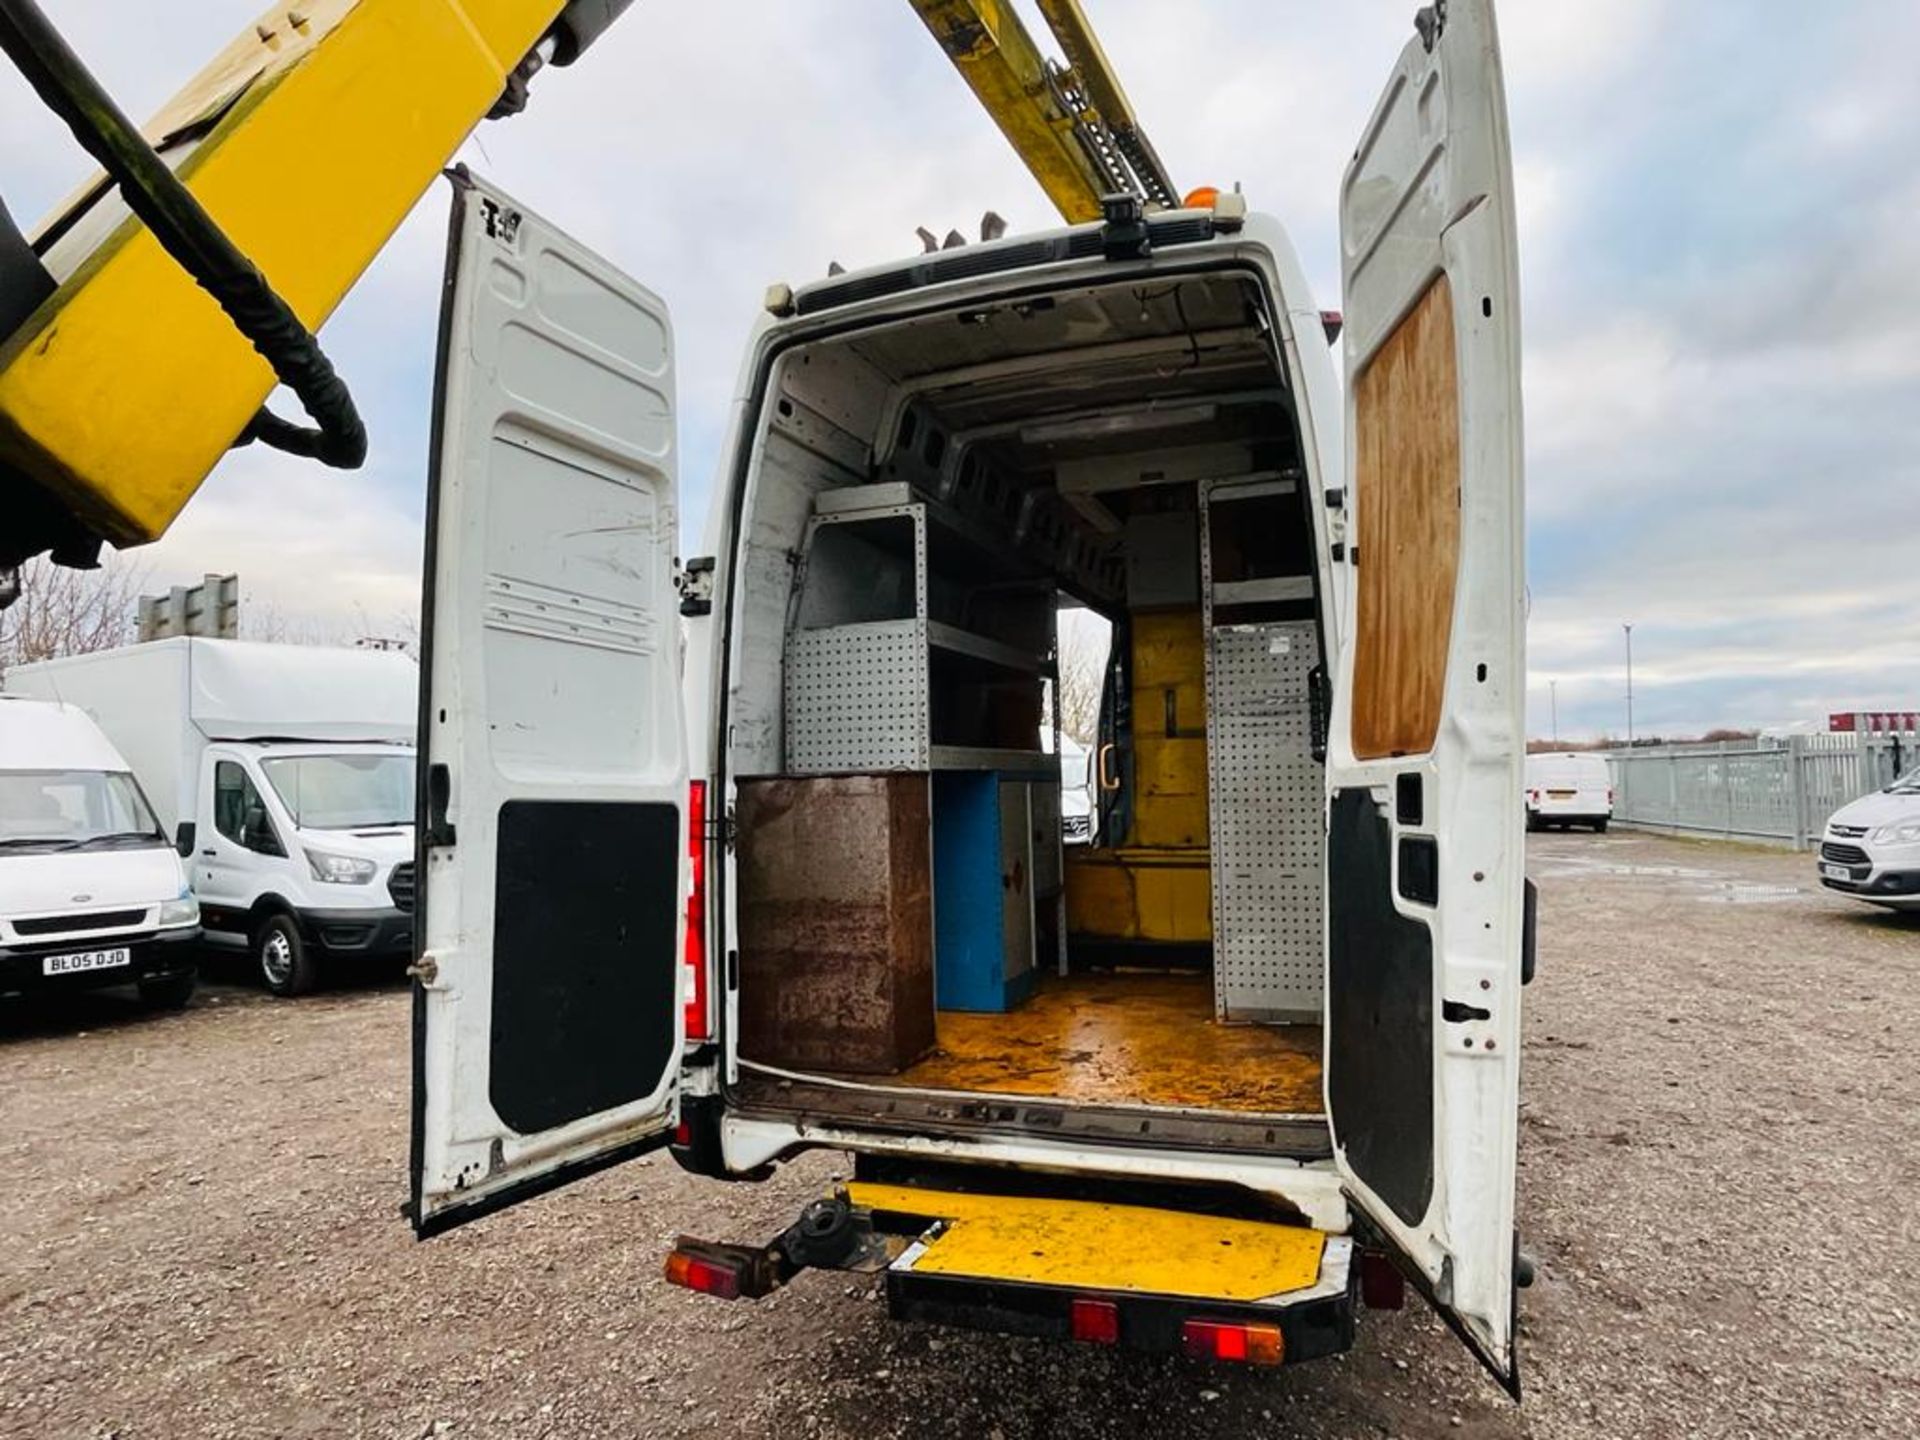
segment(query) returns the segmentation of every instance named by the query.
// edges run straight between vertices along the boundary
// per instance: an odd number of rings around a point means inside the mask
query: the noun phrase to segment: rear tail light
[[[670,1284],[726,1299],[739,1298],[741,1291],[741,1276],[735,1268],[677,1250],[668,1254],[664,1276]]]
[[[1611,807],[1615,802],[1615,792],[1613,787],[1609,786],[1607,792],[1607,802]]]
[[[1284,1347],[1280,1328],[1271,1325],[1197,1320],[1187,1320],[1182,1329],[1183,1349],[1191,1357],[1265,1365],[1279,1365],[1283,1359]]]
[[[1076,1340],[1095,1344],[1116,1345],[1119,1341],[1119,1315],[1117,1305],[1111,1301],[1078,1297],[1071,1302],[1070,1311],[1072,1337]]]
[[[687,900],[684,951],[685,986],[684,1031],[688,1043],[710,1040],[713,1036],[709,1012],[705,933],[705,835],[706,781],[697,779],[690,782],[688,802],[688,845],[690,864],[690,886]]]

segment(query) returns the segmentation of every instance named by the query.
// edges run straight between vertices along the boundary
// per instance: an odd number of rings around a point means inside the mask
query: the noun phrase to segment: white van
[[[412,950],[414,756],[419,666],[403,653],[181,637],[15,667],[6,677],[7,691],[66,701],[86,710],[128,758],[188,866],[208,945],[249,952],[262,984],[277,996],[305,993],[326,964],[405,954]]]
[[[814,1146],[852,1152],[854,1177],[767,1244],[681,1240],[668,1277],[709,1294],[756,1296],[809,1265],[879,1272],[896,1316],[1277,1364],[1346,1349],[1361,1298],[1391,1303],[1404,1275],[1516,1394],[1514,1155],[1524,957],[1522,491],[1516,265],[1505,111],[1489,0],[1459,0],[1423,15],[1361,140],[1341,195],[1347,387],[1337,385],[1324,316],[1280,226],[1239,202],[1149,214],[1115,201],[1105,222],[1008,239],[772,291],[749,350],[702,557],[678,568],[672,335],[663,303],[501,192],[458,175],[430,490],[411,1218],[430,1235],[662,1145],[696,1173],[740,1180]],[[1062,597],[1115,623],[1098,750],[1098,843],[1060,846],[1057,763],[1036,741]]]
[[[1063,840],[1071,845],[1092,841],[1095,811],[1091,752],[1070,737],[1062,734],[1059,747],[1060,807]]]
[[[1605,833],[1612,816],[1614,795],[1608,763],[1604,756],[1593,752],[1530,753],[1525,759],[1525,806],[1528,829],[1539,830],[1554,826],[1569,828],[1575,825],[1590,826],[1598,833]]]
[[[92,721],[76,707],[0,696],[0,994],[132,983],[150,1008],[181,1008],[194,990],[200,917],[176,855],[129,766]]]
[[[1845,804],[1828,818],[1817,860],[1819,875],[1825,887],[1875,905],[1896,910],[1920,910],[1920,767],[1904,772],[1889,787]]]

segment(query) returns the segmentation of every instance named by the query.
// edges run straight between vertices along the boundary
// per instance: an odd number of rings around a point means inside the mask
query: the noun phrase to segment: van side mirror
[[[263,805],[254,804],[245,811],[241,828],[240,841],[244,847],[263,854],[278,856],[286,854],[269,824]]]
[[[193,853],[196,836],[196,823],[192,821],[182,821],[176,826],[175,849],[180,856],[187,857]]]

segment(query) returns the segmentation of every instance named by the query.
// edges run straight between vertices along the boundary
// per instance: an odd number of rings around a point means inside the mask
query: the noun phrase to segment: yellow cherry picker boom
[[[628,7],[632,0],[298,0],[273,5],[141,128],[121,112],[33,0],[0,0],[0,48],[102,168],[32,231],[22,233],[0,201],[0,606],[17,594],[17,566],[41,552],[66,565],[93,566],[103,543],[126,549],[159,539],[227,449],[255,440],[346,469],[363,461],[368,440],[346,385],[313,336],[479,121],[519,113],[540,70],[573,64]],[[915,11],[1064,218],[1095,219],[1106,196],[1129,196],[1148,209],[1175,203],[1172,183],[1142,131],[1078,0],[1037,0],[1066,61],[1049,60],[1005,0],[911,0]],[[313,424],[294,423],[264,408],[276,381],[289,386]]]

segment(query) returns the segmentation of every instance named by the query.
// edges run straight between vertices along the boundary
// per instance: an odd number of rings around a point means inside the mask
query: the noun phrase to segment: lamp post
[[[1633,627],[1632,623],[1622,623],[1625,636],[1627,686],[1626,690],[1627,742],[1630,748],[1634,742],[1632,663],[1632,651],[1631,640]]]

